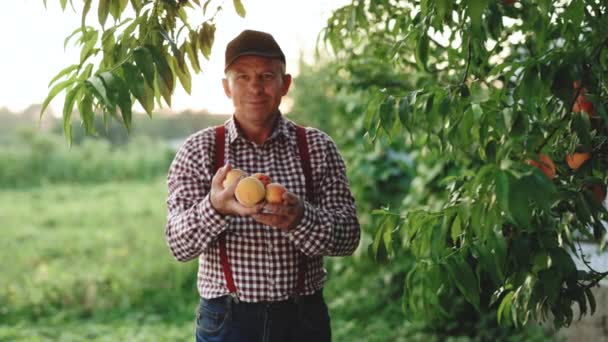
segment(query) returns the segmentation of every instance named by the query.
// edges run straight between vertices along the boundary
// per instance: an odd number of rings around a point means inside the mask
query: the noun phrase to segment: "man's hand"
[[[296,227],[301,221],[304,215],[304,204],[298,196],[290,192],[285,192],[283,195],[283,202],[280,204],[265,204],[261,213],[256,214],[252,216],[257,222],[269,226],[278,228],[284,231],[288,231]]]
[[[230,165],[226,165],[219,169],[212,179],[210,195],[211,206],[216,209],[221,215],[232,215],[249,216],[257,213],[261,211],[263,204],[260,204],[254,207],[250,208],[244,206],[239,203],[234,196],[234,194],[238,181],[233,183],[230,187],[224,188],[222,184],[227,174],[232,168]]]

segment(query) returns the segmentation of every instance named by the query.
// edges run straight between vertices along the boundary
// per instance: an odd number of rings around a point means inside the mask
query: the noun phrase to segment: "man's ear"
[[[289,74],[285,74],[283,77],[282,94],[283,96],[287,94],[288,91],[292,82],[292,76]]]
[[[223,86],[224,90],[225,93],[228,98],[231,98],[231,93],[229,81],[227,78],[223,78],[222,81]]]

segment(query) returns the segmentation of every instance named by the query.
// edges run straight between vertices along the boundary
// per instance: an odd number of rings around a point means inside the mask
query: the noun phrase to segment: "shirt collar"
[[[289,120],[285,119],[283,115],[280,114],[276,125],[268,140],[269,141],[277,139],[281,137],[286,138],[287,141],[295,145],[295,140],[289,138],[296,135],[293,132],[293,124]],[[245,140],[245,138],[239,130],[236,121],[233,115],[226,123],[225,125],[228,137],[229,144],[231,144],[239,137]]]

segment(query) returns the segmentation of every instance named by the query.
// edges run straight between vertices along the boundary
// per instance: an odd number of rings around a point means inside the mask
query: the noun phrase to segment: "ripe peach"
[[[566,156],[566,160],[569,167],[573,170],[578,170],[585,162],[591,158],[591,154],[584,152],[575,152],[577,153],[569,154]]]
[[[261,173],[256,173],[252,175],[262,182],[265,187],[269,184],[271,183],[271,179],[268,175]]]
[[[575,94],[578,93],[578,96],[573,107],[573,112],[578,112],[582,111],[587,113],[591,119],[592,118],[596,117],[594,107],[592,102],[587,100],[585,96],[585,91],[586,93],[585,87],[581,87],[579,92],[579,83],[575,81],[574,86]]]
[[[234,168],[236,169],[232,169],[227,173],[225,178],[222,184],[224,188],[228,188],[229,187],[237,181],[241,176],[245,176],[247,175],[244,171]]]
[[[287,192],[287,189],[282,185],[278,183],[271,183],[266,186],[266,202],[273,204],[277,204],[282,203],[283,199],[282,197],[285,192]]]
[[[266,194],[265,188],[261,181],[256,178],[251,176],[244,178],[240,180],[236,187],[235,192],[235,196],[238,202],[247,207],[252,207],[263,200]]]
[[[555,165],[551,159],[551,158],[544,154],[539,154],[538,160],[532,160],[530,159],[526,161],[528,164],[538,168],[550,179],[555,178],[556,174],[556,169]]]

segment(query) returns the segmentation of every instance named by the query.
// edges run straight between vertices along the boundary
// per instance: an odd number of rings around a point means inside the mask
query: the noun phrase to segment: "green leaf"
[[[509,190],[509,205],[508,205],[510,213],[517,224],[526,228],[529,228],[531,224],[532,208],[529,203],[529,197],[526,195],[530,190],[526,183],[521,181],[521,179],[510,183],[511,187]]]
[[[472,304],[477,310],[480,310],[480,296],[477,278],[471,268],[466,262],[461,255],[457,254],[447,259],[446,269],[450,278],[468,302]]]
[[[246,15],[246,11],[241,1],[242,0],[233,0],[233,2],[235,9],[237,13],[240,17],[245,17]]]
[[[577,137],[579,138],[582,145],[586,147],[591,147],[591,126],[589,116],[582,111],[578,113],[574,113],[574,118],[572,122],[572,128],[576,133]]]
[[[64,43],[64,49],[66,49],[67,45],[71,38],[73,38],[76,34],[81,33],[85,33],[88,28],[86,27],[80,27],[76,29],[70,34],[70,35],[65,38]]]
[[[471,20],[471,25],[474,32],[479,33],[481,30],[481,25],[482,15],[488,4],[488,0],[467,0],[468,6],[468,13]]]
[[[489,163],[490,162],[494,162],[496,161],[496,157],[497,145],[496,141],[492,139],[487,142],[485,149],[485,155]]]
[[[82,88],[81,84],[77,84],[76,86],[66,93],[64,104],[63,115],[63,126],[65,135],[69,145],[71,145],[72,141],[71,117],[75,101],[81,92]]]
[[[125,78],[127,84],[129,89],[142,106],[147,113],[150,115],[154,108],[153,95],[148,97],[149,93],[146,92],[146,83],[143,77],[138,68],[134,65],[129,63],[124,63],[122,67]]]
[[[48,85],[49,87],[56,81],[60,78],[66,75],[67,75],[73,71],[78,69],[81,66],[78,64],[74,64],[72,65],[67,67],[62,70],[50,81]]]
[[[158,48],[150,45],[147,46],[151,54],[155,64],[157,73],[160,77],[163,82],[166,89],[168,90],[169,98],[174,88],[174,76],[165,56],[161,52]],[[168,103],[171,101],[167,101]]]
[[[417,63],[422,70],[427,70],[428,53],[429,49],[429,37],[424,32],[419,38],[416,46],[416,50],[415,54]]]
[[[186,92],[186,93],[190,95],[191,93],[191,86],[192,88],[191,79],[191,75],[189,70],[185,64],[183,68],[181,68],[178,64],[179,62],[174,58],[172,58],[172,62],[173,68],[178,77],[183,88]]]
[[[94,114],[92,104],[93,106],[93,98],[90,93],[86,92],[82,100],[78,104],[78,109],[82,120],[84,124],[86,134],[92,135],[96,134],[94,123]]]
[[[93,76],[89,78],[84,82],[89,86],[90,86],[93,92],[100,102],[110,110],[115,107],[109,99],[105,86],[102,80],[99,76]]]
[[[98,18],[99,22],[102,27],[104,26],[108,16],[110,9],[110,0],[99,0],[98,11]]]
[[[501,302],[497,311],[497,320],[500,325],[501,322],[503,317],[508,321],[510,317],[511,305],[514,293],[513,291],[509,291],[505,296]]]
[[[557,199],[558,195],[557,189],[554,183],[541,172],[539,172],[535,169],[529,176],[525,176],[520,179],[520,181],[524,190],[524,195],[531,199],[541,208],[548,212],[553,204]]]
[[[566,106],[572,105],[574,99],[573,78],[571,74],[571,70],[569,65],[562,66],[555,72],[552,84],[551,89],[554,95],[561,99]],[[570,108],[565,109],[570,112],[571,108]]]
[[[89,63],[80,74],[78,77],[78,80],[83,81],[87,79],[91,76],[93,68],[94,67],[92,63]]]
[[[395,117],[396,107],[396,103],[395,98],[390,94],[381,104],[378,109],[382,127],[386,133],[390,133],[390,131],[394,123]]]
[[[200,64],[198,57],[198,36],[195,31],[191,31],[189,35],[190,41],[186,41],[182,44],[185,46],[186,54],[188,56],[191,65],[195,73],[199,73],[201,71]]]
[[[451,235],[452,241],[457,242],[462,232],[462,225],[460,217],[460,215],[456,215],[452,224],[451,229]]]
[[[367,130],[371,130],[372,126],[376,123],[376,119],[379,113],[378,112],[379,107],[383,101],[383,97],[379,94],[375,94],[371,100],[368,104],[364,120],[365,127]]]
[[[132,102],[128,86],[126,82],[121,78],[114,75],[113,91],[117,92],[117,103],[120,109],[123,122],[128,132],[131,128],[132,116]]]
[[[514,115],[515,115],[515,122],[514,120],[513,125],[510,129],[510,134],[514,137],[518,137],[522,135],[527,131],[528,127],[528,121],[526,117],[524,116],[522,112],[517,111]]]
[[[119,20],[120,16],[122,12],[125,8],[128,3],[128,0],[111,0],[110,5],[110,10],[109,8],[110,13],[114,18],[115,20]]]
[[[144,90],[145,94],[144,98],[145,102],[145,105],[142,104],[142,105],[150,117],[152,116],[152,112],[154,108],[154,104],[155,92],[154,88],[150,86],[146,83],[144,83]]]
[[[420,0],[420,11],[422,16],[425,17],[427,16],[428,12],[428,0]]]
[[[71,86],[75,81],[72,77],[72,79],[67,80],[57,84],[52,88],[47,96],[43,102],[41,108],[40,115],[42,118],[42,116],[52,99],[60,92],[69,86]]]
[[[198,46],[206,59],[209,59],[214,41],[216,27],[212,24],[205,22],[199,31],[198,38]]]
[[[130,0],[131,4],[136,12],[138,16],[143,6],[141,0]]]
[[[154,82],[154,61],[152,55],[147,47],[138,47],[133,52],[133,56],[136,64],[139,69],[143,75],[144,78],[148,85],[153,86]]]
[[[89,11],[90,11],[92,0],[84,0],[84,4],[81,22],[81,25],[84,31],[86,20],[86,16],[87,16]]]
[[[584,290],[582,288],[578,288],[574,293],[574,298],[572,299],[578,303],[579,307],[579,321],[587,312],[587,298],[586,298]]]
[[[398,106],[399,106],[398,109],[399,119],[401,123],[404,127],[408,127],[410,115],[411,115],[411,109],[409,103],[409,99],[407,96],[403,96],[405,97],[400,98]]]
[[[85,60],[90,56],[93,51],[98,39],[98,32],[95,30],[90,30],[83,34],[81,40],[85,43],[81,50],[80,57],[80,64],[84,64]]]
[[[371,247],[372,257],[378,262],[384,262],[388,260],[388,252],[385,245],[383,237],[384,236],[385,224],[388,219],[388,216],[384,216],[378,225],[373,241],[370,247]]]
[[[590,312],[591,316],[592,315],[595,313],[596,309],[596,301],[594,295],[591,290],[592,289],[586,288],[585,289],[585,293],[589,302]]]
[[[496,192],[496,196],[499,207],[506,213],[510,216],[509,203],[509,194],[511,185],[510,184],[510,179],[512,178],[508,172],[503,170],[498,170],[495,174]]]
[[[67,0],[60,0],[61,7],[63,11],[64,11],[67,5]]]

